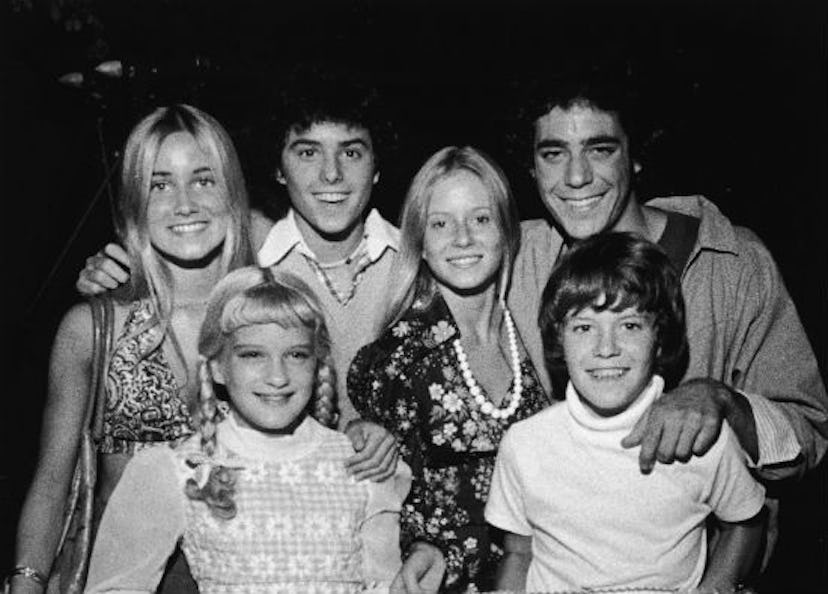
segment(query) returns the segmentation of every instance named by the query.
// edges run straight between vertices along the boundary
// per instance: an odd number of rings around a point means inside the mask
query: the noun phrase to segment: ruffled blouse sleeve
[[[139,452],[128,464],[106,507],[96,539],[91,558],[86,592],[148,593],[155,592],[167,562],[184,530],[185,519],[183,486],[186,470],[183,460],[174,450],[164,447],[156,447]]]
[[[363,548],[363,571],[369,591],[374,592],[386,591],[391,582],[401,567],[400,530],[400,512],[402,504],[409,492],[412,480],[411,470],[405,462],[399,461],[394,475],[386,481],[369,484],[369,497],[366,508],[366,516],[361,529],[361,536]]]

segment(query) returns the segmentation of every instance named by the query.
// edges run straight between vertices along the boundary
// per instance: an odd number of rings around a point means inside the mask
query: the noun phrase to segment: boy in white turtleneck
[[[625,449],[620,443],[657,398],[683,375],[687,354],[683,299],[677,273],[660,247],[630,234],[612,233],[593,237],[576,245],[560,262],[545,289],[539,319],[547,365],[552,376],[566,389],[566,400],[512,427],[501,442],[485,515],[488,522],[505,531],[506,554],[498,571],[499,589],[542,591],[621,588],[732,591],[747,577],[754,563],[762,536],[763,487],[754,480],[744,463],[744,454],[726,423],[716,444],[702,457],[690,457],[694,444],[681,435],[677,448],[687,462],[658,465],[646,475],[639,470],[637,448]],[[721,527],[708,553],[705,525],[711,513]]]

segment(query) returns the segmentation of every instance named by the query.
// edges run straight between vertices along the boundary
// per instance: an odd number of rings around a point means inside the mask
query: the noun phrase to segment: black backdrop
[[[814,1],[735,2],[457,1],[306,0],[299,6],[241,0],[223,2],[187,0],[10,0],[2,9],[2,167],[4,288],[2,450],[0,469],[0,565],[10,564],[14,524],[36,452],[49,341],[62,312],[76,297],[71,287],[85,257],[112,238],[106,190],[93,200],[130,125],[153,104],[187,99],[217,116],[229,128],[242,153],[255,203],[278,211],[286,200],[272,179],[271,166],[254,140],[258,120],[268,110],[266,89],[277,88],[285,72],[298,62],[349,66],[376,80],[395,109],[400,145],[393,159],[385,159],[373,202],[393,219],[409,178],[429,153],[446,144],[474,144],[503,164],[513,184],[524,218],[545,215],[527,176],[509,156],[502,134],[510,82],[554,73],[573,58],[601,61],[614,54],[629,60],[658,136],[645,157],[642,181],[645,195],[701,193],[714,200],[729,217],[757,232],[774,252],[824,370],[828,364],[828,263],[826,161],[826,7]],[[828,493],[825,465],[788,490],[779,552],[766,585],[769,591],[818,591],[828,586]],[[119,81],[91,77],[92,67],[108,59],[121,59],[127,70]],[[77,90],[57,83],[58,76],[80,70],[92,82]]]

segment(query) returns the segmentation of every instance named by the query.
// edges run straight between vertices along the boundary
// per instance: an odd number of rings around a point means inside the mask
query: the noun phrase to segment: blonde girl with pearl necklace
[[[444,551],[447,567],[444,590],[488,589],[492,584],[492,571],[500,555],[499,535],[489,532],[482,515],[498,444],[507,427],[543,408],[548,402],[505,304],[512,264],[519,248],[520,224],[508,184],[500,169],[478,149],[447,147],[434,154],[417,173],[409,189],[400,220],[401,246],[391,284],[392,295],[380,339],[358,352],[349,372],[349,392],[363,417],[382,424],[398,438],[403,459],[413,468],[414,482],[402,515],[402,545],[411,550],[428,543]]]

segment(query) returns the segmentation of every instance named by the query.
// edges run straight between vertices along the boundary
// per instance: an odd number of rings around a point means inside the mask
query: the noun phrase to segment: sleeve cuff
[[[793,428],[780,407],[763,396],[740,392],[747,400],[751,407],[755,423],[759,450],[759,460],[755,463],[746,456],[749,467],[759,469],[766,466],[791,462],[800,454],[801,448]]]

